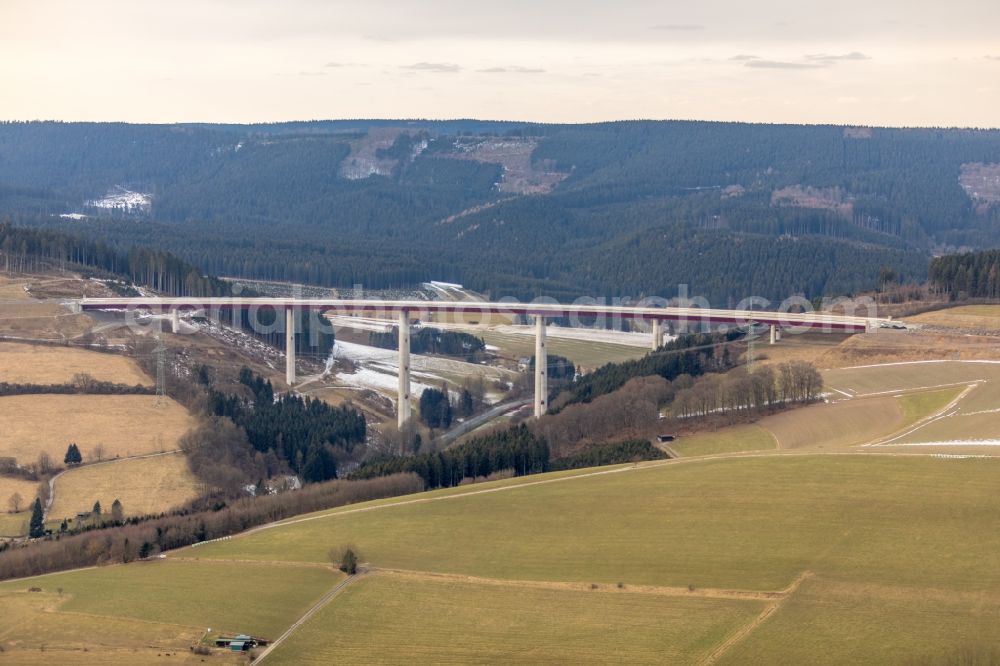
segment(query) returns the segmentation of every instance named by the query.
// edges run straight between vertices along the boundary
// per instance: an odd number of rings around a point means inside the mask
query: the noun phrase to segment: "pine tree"
[[[314,438],[308,447],[302,471],[303,479],[308,482],[320,482],[335,478],[337,473],[335,460],[325,445]]]
[[[113,521],[118,522],[122,522],[123,518],[123,509],[120,500],[116,498],[113,502],[111,509],[111,513]]]
[[[102,512],[102,508],[100,502],[101,501],[96,501],[94,505],[93,506],[92,513],[96,516],[100,516]]]
[[[64,459],[64,464],[73,465],[80,464],[82,461],[82,456],[78,447],[75,443],[71,443],[68,447]]]
[[[474,411],[474,399],[471,393],[468,389],[463,389],[461,395],[461,411],[463,417],[468,417],[472,415]]]
[[[29,536],[32,538],[38,538],[45,535],[44,519],[44,515],[40,499],[36,497],[32,510],[32,514],[29,525]]]

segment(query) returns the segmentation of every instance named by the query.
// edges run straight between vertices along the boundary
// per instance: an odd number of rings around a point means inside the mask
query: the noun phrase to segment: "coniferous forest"
[[[996,299],[1000,298],[1000,250],[987,250],[989,251],[970,252],[937,257],[932,260],[929,271],[929,279],[932,286],[953,299],[964,298],[977,298]]]
[[[295,281],[328,286],[407,287],[431,279],[459,282],[495,297],[674,296],[679,284],[721,306],[752,293],[776,300],[798,293],[810,298],[872,289],[883,266],[891,268],[902,282],[925,279],[930,253],[955,248],[988,248],[1000,242],[1000,206],[961,181],[964,166],[1000,164],[1000,132],[991,130],[904,129],[766,125],[702,122],[620,122],[573,126],[517,123],[408,121],[395,141],[372,152],[381,162],[368,164],[356,150],[372,128],[402,127],[401,121],[320,121],[266,125],[152,125],[52,123],[0,123],[0,214],[17,224],[60,229],[103,243],[120,258],[137,246],[171,253],[206,274]],[[529,191],[510,190],[503,167],[491,157],[468,158],[471,149],[498,140],[523,143],[530,156],[529,183],[550,183]],[[187,283],[190,273],[154,270],[143,277],[173,292],[207,288]],[[99,207],[93,202],[122,189],[147,195],[148,205],[127,208]]]
[[[340,449],[349,454],[356,445],[365,441],[367,428],[365,416],[349,406],[333,407],[323,401],[287,394],[276,399],[270,382],[244,368],[239,374],[239,381],[249,394],[249,398],[227,394],[212,390],[209,396],[210,409],[214,415],[227,417],[244,430],[250,445],[260,453],[272,453],[308,482],[319,482],[337,477],[337,467],[333,449]]]
[[[449,487],[457,485],[465,478],[487,477],[496,472],[510,470],[515,476],[519,476],[547,471],[549,464],[549,449],[545,440],[532,434],[526,425],[522,424],[505,430],[475,438],[443,451],[406,457],[393,457],[367,462],[350,474],[350,479],[368,479],[406,472],[413,472],[421,477],[428,488]]]

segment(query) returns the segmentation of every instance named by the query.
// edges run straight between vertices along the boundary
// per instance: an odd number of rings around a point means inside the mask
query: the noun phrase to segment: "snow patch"
[[[85,204],[91,207],[110,210],[121,210],[125,212],[140,211],[147,211],[151,208],[152,198],[150,194],[133,191],[120,186],[116,186],[102,198],[89,201]]]
[[[337,372],[337,378],[352,387],[374,390],[394,399],[398,388],[398,351],[379,348],[337,340],[331,352],[332,358],[350,360],[356,369],[353,373]],[[498,368],[486,368],[462,361],[439,357],[411,354],[411,395],[418,396],[427,388],[438,388],[447,381],[446,376],[478,376],[507,378],[511,373]]]
[[[975,439],[973,440],[948,440],[924,442],[884,444],[879,446],[906,446],[929,447],[935,447],[939,446],[944,447],[979,446],[1000,446],[1000,439]]]

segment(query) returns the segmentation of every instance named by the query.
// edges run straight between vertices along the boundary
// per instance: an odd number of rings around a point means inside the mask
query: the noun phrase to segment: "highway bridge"
[[[173,298],[138,297],[134,298],[89,298],[72,302],[80,310],[147,312],[171,316],[173,332],[180,332],[181,313],[210,313],[220,319],[223,312],[272,310],[285,312],[286,358],[286,381],[289,386],[295,385],[295,344],[297,314],[303,311],[329,315],[396,318],[399,328],[398,421],[401,426],[411,417],[410,370],[410,332],[412,322],[434,313],[463,317],[476,315],[481,324],[492,316],[504,317],[519,316],[533,319],[535,326],[535,381],[534,414],[541,417],[547,410],[547,385],[546,320],[556,318],[584,319],[607,318],[645,322],[651,330],[651,350],[662,345],[664,322],[673,323],[685,331],[687,327],[722,326],[747,327],[753,325],[769,327],[771,345],[779,340],[782,330],[837,332],[869,332],[896,325],[889,319],[816,312],[785,312],[761,310],[733,310],[693,307],[650,307],[646,306],[507,302],[329,299],[237,297]]]

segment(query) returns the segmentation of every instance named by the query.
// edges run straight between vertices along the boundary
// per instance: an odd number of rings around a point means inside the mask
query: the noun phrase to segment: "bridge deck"
[[[734,310],[691,307],[652,307],[609,305],[544,303],[417,301],[404,300],[387,301],[339,299],[263,298],[239,297],[204,298],[152,298],[141,297],[84,299],[72,302],[84,310],[106,310],[117,311],[140,310],[164,311],[183,310],[217,310],[273,308],[277,310],[291,309],[345,315],[382,315],[395,318],[402,311],[418,317],[423,313],[442,313],[496,315],[521,315],[551,317],[608,317],[654,321],[725,323],[745,326],[752,321],[759,324],[771,324],[784,328],[818,328],[827,330],[850,331],[866,330],[888,325],[890,320],[871,317],[840,315],[822,312],[779,312],[763,310]]]

